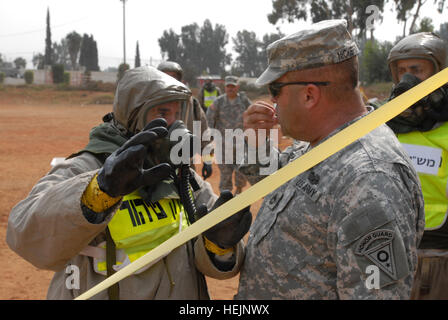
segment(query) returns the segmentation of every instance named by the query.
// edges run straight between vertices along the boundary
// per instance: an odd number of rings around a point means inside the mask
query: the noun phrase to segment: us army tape
[[[135,261],[76,298],[78,300],[88,299],[128,276],[204,232],[218,223],[267,195],[291,179],[311,168],[399,114],[416,102],[448,82],[448,68],[445,69],[406,92],[352,124],[289,164],[267,177],[232,199],[211,212],[196,222]]]

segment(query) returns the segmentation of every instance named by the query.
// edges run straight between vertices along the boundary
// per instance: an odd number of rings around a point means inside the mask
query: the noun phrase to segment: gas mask
[[[448,120],[448,96],[446,88],[441,87],[420,100],[391,120],[386,124],[396,133],[405,133],[413,131],[422,131],[422,132],[431,130],[437,122]],[[401,81],[394,86],[388,100],[391,100],[419,84],[422,80],[411,74],[407,73],[402,76]]]
[[[189,131],[181,120],[177,120],[167,127],[168,131],[168,135],[164,138],[156,141],[150,153],[151,159],[156,163],[169,163],[174,167],[178,167],[183,164],[189,164],[194,151],[193,147],[195,142],[196,137]]]
[[[168,131],[168,135],[162,139],[158,139],[148,152],[148,156],[147,161],[153,164],[168,163],[174,168],[173,172],[172,179],[177,187],[177,191],[180,197],[181,202],[186,210],[188,220],[190,224],[196,221],[197,217],[195,201],[191,190],[197,191],[199,187],[194,177],[191,173],[189,164],[193,154],[195,142],[196,137],[188,130],[182,121],[177,120],[167,127]],[[145,187],[140,189],[141,196],[145,199],[150,199],[155,189],[155,185],[150,187]]]

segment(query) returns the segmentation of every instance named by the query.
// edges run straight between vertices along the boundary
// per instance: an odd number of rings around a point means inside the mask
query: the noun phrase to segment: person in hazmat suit
[[[182,83],[152,67],[140,67],[126,71],[117,86],[112,114],[105,118],[103,123],[92,129],[86,147],[55,166],[34,186],[28,196],[13,208],[9,217],[6,240],[10,248],[36,267],[56,271],[47,293],[47,299],[72,299],[98,284],[117,271],[133,262],[232,197],[231,193],[223,192],[219,198],[214,194],[210,185],[193,172],[185,162],[177,163],[170,151],[179,143],[191,140],[192,136],[179,119],[180,109],[191,96],[190,90]],[[211,228],[196,238],[176,248],[157,261],[140,269],[131,275],[91,298],[96,299],[209,299],[204,275],[219,279],[228,279],[238,272],[244,253],[242,238],[249,228],[251,221],[250,210],[246,208]],[[176,130],[182,132],[182,140],[173,145],[169,138]]]

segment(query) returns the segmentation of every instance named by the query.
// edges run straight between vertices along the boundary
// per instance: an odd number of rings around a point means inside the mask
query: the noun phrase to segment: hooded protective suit
[[[72,299],[104,280],[106,276],[95,271],[96,267],[94,258],[88,254],[86,248],[96,248],[106,240],[105,229],[123,207],[123,199],[114,205],[102,221],[89,222],[81,207],[81,197],[92,179],[102,166],[104,159],[145,126],[142,116],[154,105],[175,100],[186,101],[192,93],[183,84],[153,68],[141,67],[127,71],[118,84],[113,109],[115,118],[92,129],[89,142],[85,149],[69,157],[62,163],[56,166],[34,186],[29,195],[15,206],[10,213],[6,240],[11,249],[38,268],[48,269],[56,272],[47,293],[47,299]],[[120,299],[209,299],[204,274],[219,279],[232,278],[238,272],[243,256],[242,241],[235,250],[236,262],[233,268],[225,272],[220,271],[212,262],[205,249],[202,236],[177,248],[145,271],[130,276],[119,282]],[[209,184],[195,174],[200,189],[194,192],[196,204],[205,203],[210,210],[217,197]],[[156,192],[161,199],[168,193],[167,189],[157,187]],[[96,295],[92,299],[108,299],[108,293],[104,291]]]

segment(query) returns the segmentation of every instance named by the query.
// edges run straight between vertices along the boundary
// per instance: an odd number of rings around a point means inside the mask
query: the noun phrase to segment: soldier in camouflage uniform
[[[392,132],[386,125],[382,125],[342,150],[286,183],[266,197],[250,230],[245,260],[241,271],[239,289],[235,299],[409,299],[417,263],[417,249],[424,227],[423,199],[419,180],[410,160]],[[279,168],[292,161],[372,111],[364,105],[358,87],[358,49],[347,31],[345,20],[332,20],[315,23],[306,29],[276,41],[268,47],[269,67],[257,80],[258,85],[269,84],[273,102],[277,105],[276,109],[267,102],[255,102],[244,114],[244,128],[270,128],[278,122],[285,133],[295,139],[294,144],[281,153],[270,147],[271,156],[278,154]],[[240,168],[252,184],[262,179],[258,174],[260,165],[245,165]]]
[[[248,97],[243,93],[239,91],[238,78],[233,76],[227,76],[225,79],[225,94],[218,97],[211,106],[207,109],[207,120],[209,127],[219,130],[224,142],[225,133],[225,129],[243,129],[243,113],[251,103]],[[227,163],[218,164],[221,174],[219,187],[220,191],[233,189],[232,176],[235,170],[235,177],[236,193],[240,193],[247,182],[245,176],[236,170],[236,149],[234,145],[224,145],[223,149],[226,155],[228,152],[233,154],[234,164],[225,164]],[[225,159],[225,155],[223,155],[221,159]]]

